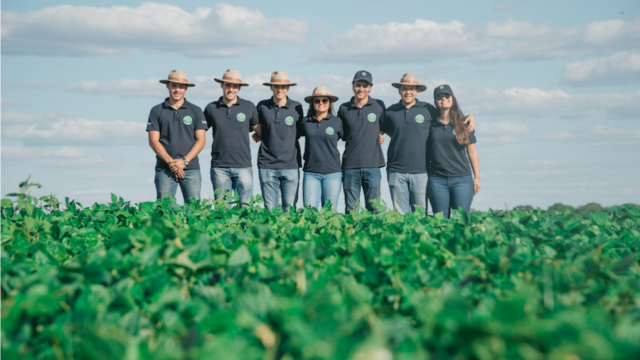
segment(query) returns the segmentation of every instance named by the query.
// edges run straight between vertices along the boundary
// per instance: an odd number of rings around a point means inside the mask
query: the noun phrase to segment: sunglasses
[[[449,94],[438,94],[436,97],[437,100],[442,100],[442,98],[446,98],[448,99],[452,96]]]
[[[315,98],[313,101],[314,104],[318,104],[322,103],[323,104],[327,104],[329,103],[329,99],[325,98],[319,99],[320,98]]]

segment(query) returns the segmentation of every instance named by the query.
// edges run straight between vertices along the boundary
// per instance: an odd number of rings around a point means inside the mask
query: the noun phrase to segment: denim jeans
[[[442,212],[445,218],[450,218],[450,209],[457,209],[461,207],[470,212],[470,208],[474,195],[473,178],[470,174],[469,176],[446,178],[435,175],[429,175],[427,190],[429,198],[434,214]]]
[[[379,212],[371,205],[371,200],[381,197],[381,172],[379,168],[363,168],[361,169],[343,169],[343,180],[345,199],[345,213],[348,214],[354,209],[356,202],[360,197],[360,189],[363,188],[365,199],[365,205],[368,210],[373,213]]]
[[[394,210],[402,214],[406,214],[410,210],[415,212],[415,204],[427,209],[427,185],[428,177],[427,173],[409,174],[411,173],[389,172],[388,170],[387,175],[391,197],[393,202]]]
[[[339,172],[328,174],[323,174],[307,172],[304,172],[303,187],[303,201],[305,206],[313,206],[317,208],[323,207],[328,199],[331,202],[334,212],[336,209],[340,193],[342,174],[343,173]]]
[[[156,187],[157,199],[161,199],[167,196],[175,197],[178,185],[179,184],[185,203],[191,198],[196,200],[200,200],[201,182],[201,175],[200,170],[190,170],[184,171],[185,177],[179,180],[172,171],[159,169],[155,172],[155,178],[154,182]]]
[[[239,199],[242,203],[250,203],[253,192],[253,172],[251,167],[243,168],[219,168],[215,167],[211,169],[210,174],[214,192],[219,189],[223,192],[215,195],[215,199],[224,198],[226,191],[233,192],[237,190]]]
[[[271,210],[279,205],[281,199],[284,212],[288,212],[291,205],[295,208],[298,198],[299,176],[299,169],[259,169],[259,177],[262,195],[265,206],[268,210]]]

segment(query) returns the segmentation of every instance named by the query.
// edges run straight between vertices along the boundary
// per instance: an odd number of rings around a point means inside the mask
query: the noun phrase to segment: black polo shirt
[[[341,172],[340,154],[337,147],[337,140],[343,138],[343,124],[340,118],[329,113],[326,118],[318,122],[315,116],[308,116],[302,119],[299,125],[299,131],[301,136],[305,136],[305,141],[304,166],[303,171],[315,173],[326,174]]]
[[[291,100],[287,96],[287,103],[282,107],[277,106],[273,101],[272,98],[259,102],[256,108],[261,126],[261,143],[258,155],[258,167],[266,169],[292,169],[299,168],[301,164],[300,148],[297,136],[297,125],[303,117],[303,107],[299,102]]]
[[[418,101],[410,108],[408,109],[400,102],[393,105],[386,110],[384,119],[381,123],[381,130],[391,137],[387,157],[387,171],[416,174],[421,173],[427,173],[427,142],[431,125],[431,121],[437,117],[437,111],[434,106],[425,102]]]
[[[196,142],[195,133],[196,130],[207,130],[207,123],[201,109],[193,104],[185,100],[181,107],[176,110],[169,103],[169,98],[166,98],[164,102],[153,107],[150,113],[146,131],[156,131],[160,132],[160,142],[170,156],[174,159],[182,158],[188,154]],[[195,170],[200,169],[198,156],[191,160],[184,170]],[[156,170],[170,170],[169,165],[163,160],[156,155],[157,160],[156,165]]]
[[[456,141],[454,128],[451,122],[445,125],[438,118],[432,121],[428,145],[430,164],[429,174],[433,174],[443,177],[459,177],[471,175],[471,168],[466,150],[466,146],[462,146]],[[469,133],[469,139],[471,144],[477,143],[474,131]]]
[[[360,168],[378,168],[384,166],[384,158],[378,136],[380,131],[380,121],[385,115],[385,105],[381,100],[377,100],[370,97],[368,101],[362,108],[358,108],[353,101],[353,96],[350,101],[342,104],[339,109],[338,116],[343,120],[344,134],[344,139],[346,142],[342,165],[343,169]]]
[[[251,167],[250,143],[249,138],[250,127],[258,124],[258,116],[256,108],[252,102],[242,99],[238,97],[236,103],[229,107],[222,101],[222,96],[218,100],[210,103],[206,107],[204,113],[208,126],[212,128],[213,136],[211,167],[229,168],[244,167]]]

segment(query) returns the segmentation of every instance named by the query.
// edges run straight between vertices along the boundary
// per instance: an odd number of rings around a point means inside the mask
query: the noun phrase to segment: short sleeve
[[[339,121],[338,132],[338,137],[339,139],[343,139],[345,138],[344,133],[344,129],[342,120]]]
[[[204,114],[205,120],[209,128],[214,127],[214,123],[213,118],[211,112],[211,104],[210,104],[205,107]]]
[[[475,144],[477,141],[475,135],[475,130],[470,132],[469,133],[469,140],[470,144]]]
[[[298,138],[305,136],[304,124],[304,120],[302,119],[296,123],[297,137]]]
[[[383,109],[379,122],[379,127],[381,132],[387,133],[389,130],[389,125],[387,121],[386,114],[386,110]]]
[[[259,121],[259,117],[257,109],[255,106],[251,106],[253,107],[253,112],[252,117],[250,121],[250,125],[253,126],[254,126],[258,125]]]
[[[195,129],[198,130],[207,130],[209,127],[206,119],[203,112],[199,107],[195,106],[194,107],[194,111],[196,118],[196,125]]]
[[[152,131],[160,131],[160,123],[159,119],[160,111],[158,111],[158,107],[153,107],[150,112],[146,130],[147,132]]]
[[[296,104],[295,110],[298,114],[298,118],[297,121],[300,122],[301,122],[304,117],[303,105],[299,104],[297,106]]]

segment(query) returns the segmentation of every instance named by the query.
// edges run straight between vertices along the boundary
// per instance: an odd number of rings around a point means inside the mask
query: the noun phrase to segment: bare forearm
[[[186,161],[191,161],[202,151],[206,144],[206,140],[204,138],[202,139],[197,141],[186,156],[184,157],[188,160]]]
[[[162,144],[158,141],[153,141],[153,140],[149,142],[150,147],[152,148],[159,158],[168,163],[172,160],[174,160],[172,158],[167,152]]]
[[[474,174],[474,178],[479,179],[480,177],[479,163],[479,159],[475,144],[472,144],[467,147],[468,156]]]

